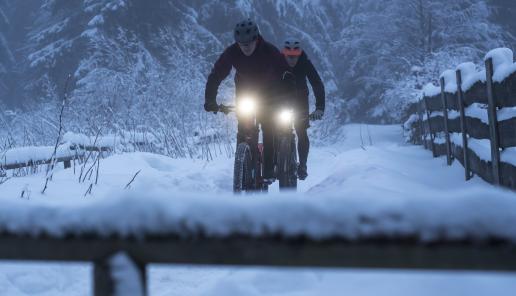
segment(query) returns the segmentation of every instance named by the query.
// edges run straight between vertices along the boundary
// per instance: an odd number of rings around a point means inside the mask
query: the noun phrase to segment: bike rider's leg
[[[298,150],[299,160],[298,175],[299,179],[304,180],[308,176],[307,171],[307,161],[309,150],[310,144],[307,131],[309,126],[308,121],[304,120],[299,122],[296,122],[295,126],[298,142],[297,148]]]
[[[263,141],[264,166],[264,179],[274,179],[274,130],[273,126],[269,120],[262,120],[261,125]]]
[[[237,133],[237,142],[236,146],[238,147],[239,144],[245,141],[245,136],[243,130],[243,124],[239,121],[238,120]]]

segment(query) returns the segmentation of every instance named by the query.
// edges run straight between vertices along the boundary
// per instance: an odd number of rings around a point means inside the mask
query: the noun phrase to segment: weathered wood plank
[[[498,129],[500,140],[499,138],[500,142],[499,144],[501,148],[516,147],[516,118],[512,118],[512,119],[501,121],[498,122]]]
[[[472,150],[468,148],[469,161],[469,165],[471,172],[482,178],[485,182],[491,183],[493,182],[492,167],[491,162],[487,162],[479,158],[477,154]]]
[[[474,103],[488,104],[486,89],[486,83],[484,82],[478,81],[480,82],[475,83],[467,92],[463,93],[463,99],[466,106],[468,106]]]
[[[442,111],[443,107],[441,98],[440,94],[435,96],[429,97],[425,97],[423,98],[425,101],[426,110],[430,112],[438,111]]]
[[[464,168],[464,152],[462,147],[458,145],[456,145],[452,143],[452,151],[455,158],[455,159],[459,160],[459,161]]]
[[[514,190],[516,190],[516,167],[510,164],[501,161],[500,166],[500,176],[501,180],[500,181],[501,185],[505,186]]]
[[[446,92],[445,95],[447,103],[448,109],[451,110],[459,111],[460,109],[457,99],[457,94],[453,94]]]
[[[473,241],[453,242],[440,242],[427,245],[418,243],[414,240],[398,240],[380,239],[372,241],[352,242],[335,240],[323,241],[314,241],[302,239],[294,240],[285,240],[277,237],[261,238],[253,238],[237,237],[223,240],[206,238],[191,240],[172,238],[149,238],[145,240],[87,239],[78,238],[61,240],[57,239],[38,239],[2,236],[0,240],[0,259],[6,260],[95,261],[120,251],[126,252],[138,262],[155,263],[260,266],[311,267],[381,268],[474,270],[491,270],[516,271],[516,246],[506,243],[497,242],[477,244]]]
[[[435,155],[438,156],[442,156],[447,155],[447,149],[446,144],[442,143],[434,143],[435,147]]]
[[[460,133],[461,131],[460,118],[457,118],[453,119],[448,119],[448,123],[449,131],[452,133]]]
[[[429,132],[431,132],[433,134],[439,133],[444,131],[444,117],[442,116],[435,116],[425,121],[429,127]]]
[[[477,139],[490,139],[490,133],[489,126],[480,120],[481,119],[470,117],[466,117],[466,123],[468,128],[468,132],[469,136],[470,136]]]
[[[516,106],[516,73],[513,73],[501,83],[494,83],[493,88],[494,86],[494,91],[497,95],[497,107],[512,107]]]

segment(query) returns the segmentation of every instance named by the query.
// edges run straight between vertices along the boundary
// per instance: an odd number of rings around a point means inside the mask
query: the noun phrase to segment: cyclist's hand
[[[309,115],[310,120],[321,120],[324,114],[324,111],[320,110],[316,110]]]
[[[204,107],[205,111],[210,112],[218,113],[217,112],[219,111],[219,107],[216,102],[212,102],[208,103],[208,102],[204,104]]]
[[[222,104],[218,106],[219,109],[218,110],[226,115],[227,115],[231,112],[231,108],[230,106],[226,106]]]

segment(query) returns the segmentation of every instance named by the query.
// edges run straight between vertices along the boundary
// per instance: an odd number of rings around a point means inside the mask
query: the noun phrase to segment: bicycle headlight
[[[238,111],[238,114],[248,116],[246,115],[250,115],[254,113],[256,109],[256,104],[254,100],[252,98],[246,97],[247,98],[242,98],[238,103],[237,107]]]
[[[292,110],[282,110],[279,115],[279,119],[281,123],[286,124],[291,123],[293,119],[294,115]]]

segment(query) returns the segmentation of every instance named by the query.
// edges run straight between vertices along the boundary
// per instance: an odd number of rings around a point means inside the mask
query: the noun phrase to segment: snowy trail
[[[463,181],[462,167],[458,164],[448,168],[442,159],[433,159],[430,153],[418,147],[404,144],[402,139],[401,130],[398,126],[370,126],[370,133],[373,145],[369,145],[369,140],[365,125],[348,125],[341,132],[341,140],[335,144],[323,147],[312,145],[308,163],[309,175],[308,179],[299,183],[298,192],[319,193],[327,191],[337,192],[342,188],[376,188],[380,194],[383,190],[393,190],[403,194],[411,194],[415,192],[429,192],[438,188],[444,191],[448,189],[469,191],[476,187],[491,188],[494,193],[498,191],[477,178],[467,183]],[[133,188],[151,188],[165,191],[218,194],[231,192],[233,163],[231,157],[219,156],[210,162],[186,159],[171,159],[164,156],[147,153],[129,153],[108,157],[100,162],[99,184],[93,187],[92,193],[87,199],[103,198],[113,192],[122,190],[136,172],[141,171],[131,186]],[[31,199],[55,200],[61,202],[84,202],[83,197],[91,182],[77,183],[80,167],[76,167],[75,175],[72,170],[61,170],[56,172],[54,178],[45,196],[39,194],[44,184],[43,174],[20,178],[14,178],[0,186],[0,198],[11,198],[20,196],[22,190],[29,191]],[[278,191],[277,182],[270,189],[271,194]],[[362,149],[360,132],[362,128],[364,146]]]
[[[511,295],[516,288],[513,274],[454,273],[353,270],[315,270],[218,268],[151,266],[150,285],[151,295],[251,295],[380,295]],[[337,144],[321,147],[312,145],[309,162],[309,179],[300,183],[298,191],[314,198],[326,192],[351,192],[368,195],[381,195],[386,192],[415,198],[419,195],[433,194],[438,198],[446,198],[456,195],[480,192],[488,194],[508,194],[506,190],[495,188],[476,178],[467,183],[463,181],[463,169],[459,163],[447,168],[444,159],[434,159],[429,152],[417,147],[403,144],[401,129],[397,126],[370,126],[370,132],[373,146],[370,145],[366,127],[358,125],[347,125],[341,133],[341,139]],[[40,194],[44,180],[42,174],[28,177],[14,178],[0,186],[0,199],[19,199],[21,191],[31,192],[27,202],[34,200],[59,203],[86,204],[121,191],[137,171],[142,170],[130,188],[140,190],[150,187],[165,192],[201,192],[231,195],[232,160],[224,156],[218,157],[212,162],[170,159],[162,156],[145,153],[132,153],[112,156],[101,161],[100,179],[91,196],[83,197],[88,187],[88,182],[79,184],[72,170],[58,170],[45,196]],[[13,263],[0,263],[0,295],[91,295],[90,281],[91,266],[84,264],[59,264]],[[361,147],[361,129],[365,146]],[[279,190],[274,185],[271,194]]]

